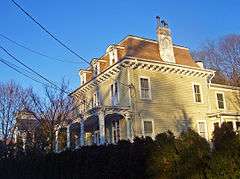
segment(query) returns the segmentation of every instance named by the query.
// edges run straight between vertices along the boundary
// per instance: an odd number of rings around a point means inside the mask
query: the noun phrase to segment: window
[[[94,141],[93,140],[94,144],[99,145],[100,143],[100,134],[99,130],[94,132],[94,137],[93,139]]]
[[[99,90],[97,90],[96,93],[93,94],[93,98],[92,102],[93,102],[92,106],[94,107],[99,106]]]
[[[110,64],[111,65],[115,64],[118,60],[117,51],[117,49],[113,49],[109,52]]]
[[[143,120],[143,133],[144,137],[149,136],[147,137],[152,137],[153,139],[154,135],[154,128],[153,121],[151,120]]]
[[[150,86],[150,79],[148,78],[141,77],[140,80],[140,95],[141,99],[151,99]]]
[[[236,129],[239,133],[240,129],[240,122],[237,121],[236,124]]]
[[[81,85],[85,84],[86,82],[86,73],[84,73],[80,75],[80,81]]]
[[[200,103],[202,102],[201,92],[200,85],[194,84],[193,86],[194,90],[194,94],[195,102]]]
[[[198,131],[200,136],[206,138],[207,138],[206,127],[206,123],[203,121],[199,122],[198,123]]]
[[[119,102],[119,87],[118,82],[115,82],[115,83],[111,85],[111,97],[112,105],[117,105]]]
[[[100,66],[98,61],[97,63],[93,65],[93,76],[96,77],[100,72]]]
[[[112,121],[112,143],[117,144],[120,139],[120,134],[119,121]]]
[[[224,109],[224,97],[223,93],[218,93],[216,94],[217,100],[217,105],[218,109]]]

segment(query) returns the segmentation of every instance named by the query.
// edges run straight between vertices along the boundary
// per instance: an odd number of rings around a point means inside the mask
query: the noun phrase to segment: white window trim
[[[98,76],[100,73],[100,64],[101,63],[97,62],[93,65],[93,69],[94,73],[92,73],[96,76]],[[98,71],[95,71],[96,70]],[[95,75],[95,73],[96,73],[96,74]]]
[[[216,91],[215,94],[216,102],[217,110],[219,110],[223,111],[227,110],[226,107],[225,95],[224,92]],[[224,108],[219,108],[217,96],[217,94],[222,94],[223,96],[223,98]]]
[[[121,126],[120,121],[114,121],[114,127],[113,125],[112,121],[113,122],[112,120],[111,125],[111,139],[112,137],[111,142],[113,144],[117,144],[121,139],[121,127],[120,124]],[[115,127],[115,130],[117,130],[116,126],[116,122],[120,123],[119,124],[119,137],[116,142],[115,140],[114,142],[114,131],[113,131]]]
[[[101,131],[97,130],[95,131],[94,132],[93,141],[94,139],[93,143],[95,143],[97,145],[101,144],[99,142],[100,132]]]
[[[118,61],[118,56],[117,49],[115,48],[113,48],[109,53],[110,62],[110,66],[114,64]]]
[[[80,75],[80,81],[81,85],[84,85],[86,82],[86,73],[84,73]]]
[[[153,130],[152,135],[152,139],[155,139],[155,127],[154,120],[152,119],[142,119],[142,133],[143,137],[147,137],[145,135],[144,126],[144,122],[147,121],[151,121],[152,123],[152,132]]]
[[[114,105],[119,105],[120,103],[120,83],[117,81],[113,81],[113,82],[110,86],[110,96],[111,100],[110,98],[111,102],[111,105],[116,106]],[[116,95],[111,93],[115,93],[115,86],[116,88],[115,83],[117,83],[117,92],[118,90],[117,98],[117,102],[114,104],[112,97]],[[111,87],[113,84],[113,90],[112,92]]]
[[[206,136],[205,134],[205,139],[208,140],[208,128],[206,120],[197,120],[197,129],[199,136],[200,134],[199,122],[204,122],[205,124],[205,130]]]
[[[139,91],[140,99],[145,100],[152,100],[152,95],[151,84],[150,77],[144,76],[139,76]],[[149,98],[144,98],[142,97],[141,88],[141,78],[146,79],[148,79],[149,91]]]
[[[95,93],[93,93],[93,107],[98,107],[100,105],[100,93],[99,93],[99,90],[96,90],[96,92]],[[94,97],[95,96],[95,97]],[[95,98],[95,99],[94,99]]]
[[[202,86],[200,83],[193,82],[192,85],[193,98],[193,102],[196,104],[203,104],[204,103],[203,99],[203,95]],[[199,85],[201,98],[201,102],[196,102],[195,94],[194,85]]]

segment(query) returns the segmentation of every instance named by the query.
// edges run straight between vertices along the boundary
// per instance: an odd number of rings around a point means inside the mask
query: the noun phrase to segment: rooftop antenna
[[[160,16],[156,16],[157,23],[157,27],[160,27],[161,23],[160,18]]]

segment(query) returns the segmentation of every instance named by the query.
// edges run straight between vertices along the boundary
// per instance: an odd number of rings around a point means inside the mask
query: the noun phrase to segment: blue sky
[[[214,39],[230,33],[240,33],[240,0],[207,0],[195,1],[191,0],[181,1],[173,0],[169,1],[163,0],[123,0],[119,1],[101,0],[91,0],[85,1],[81,0],[43,0],[39,1],[29,0],[15,0],[20,4],[41,23],[45,26],[60,39],[85,58],[90,61],[92,58],[101,56],[108,45],[118,42],[129,34],[141,36],[149,38],[156,39],[155,29],[156,25],[155,15],[158,15],[168,21],[172,31],[174,43],[186,46],[193,50],[199,48],[203,42],[209,39]],[[66,60],[79,61],[79,64],[69,64],[51,60],[31,53],[14,45],[0,37],[0,44],[6,48],[25,63],[54,82],[59,83],[63,77],[70,82],[70,88],[73,89],[79,86],[78,70],[88,65],[76,57],[60,46],[29,19],[8,0],[0,0],[0,33],[5,35],[33,49],[43,52],[50,56]],[[0,81],[5,82],[12,79],[25,87],[32,86],[41,93],[41,86],[27,78],[22,76],[0,63]],[[13,61],[0,50],[0,57],[13,62]]]

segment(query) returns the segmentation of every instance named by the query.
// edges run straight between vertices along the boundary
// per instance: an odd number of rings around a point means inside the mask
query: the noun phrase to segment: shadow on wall
[[[237,91],[239,92],[234,93],[232,97],[231,98],[227,98],[226,101],[230,100],[228,101],[230,102],[233,109],[234,110],[238,112],[239,114],[240,112],[240,90]]]
[[[148,101],[142,101],[139,97],[140,94],[137,95],[138,102],[137,106],[141,108],[137,110],[138,116],[138,120],[146,119],[150,118],[154,119],[155,134],[165,132],[169,130],[173,131],[177,135],[184,131],[189,127],[192,127],[192,119],[186,108],[188,102],[184,96],[180,94],[181,90],[178,88],[181,88],[181,84],[175,79],[177,81],[172,82],[170,78],[174,78],[176,77],[170,77],[166,75],[161,75],[156,73],[150,77],[151,86],[152,90],[152,99]],[[185,90],[184,86],[182,90]]]

